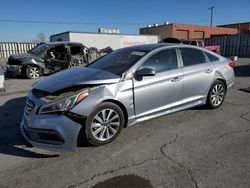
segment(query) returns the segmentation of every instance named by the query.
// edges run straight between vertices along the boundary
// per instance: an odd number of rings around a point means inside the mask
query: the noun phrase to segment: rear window
[[[210,62],[218,61],[220,59],[214,55],[211,54],[207,52],[205,52],[205,53],[208,58]]]
[[[191,48],[180,48],[182,58],[183,62],[183,65],[186,66],[197,65],[199,64],[206,63],[206,59],[205,55],[202,50]]]

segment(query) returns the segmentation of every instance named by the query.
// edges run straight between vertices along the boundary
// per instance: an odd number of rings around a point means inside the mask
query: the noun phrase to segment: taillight
[[[230,67],[233,68],[235,67],[235,62],[233,61],[232,60],[229,64]]]

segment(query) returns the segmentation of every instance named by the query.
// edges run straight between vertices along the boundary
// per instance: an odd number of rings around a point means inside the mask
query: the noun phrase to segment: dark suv
[[[12,76],[26,75],[28,78],[33,79],[37,78],[44,74],[51,74],[59,71],[65,69],[80,65],[88,64],[88,48],[84,46],[80,43],[66,42],[52,42],[50,43],[42,43],[37,46],[26,53],[16,54],[10,55],[7,63],[6,72],[7,75]]]

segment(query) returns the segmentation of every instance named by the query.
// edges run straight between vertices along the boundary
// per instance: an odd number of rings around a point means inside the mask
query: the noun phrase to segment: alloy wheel
[[[114,110],[112,109],[107,108],[98,112],[93,119],[91,125],[91,132],[95,139],[99,140],[100,141],[106,141],[110,139],[115,136],[121,125],[121,122],[119,114]]]
[[[224,88],[222,84],[218,83],[219,84],[216,84],[212,90],[211,96],[210,98],[212,105],[217,106],[218,106],[222,103],[225,93]]]
[[[36,67],[33,67],[29,69],[29,76],[34,79],[39,77],[40,76],[39,71],[40,70]]]

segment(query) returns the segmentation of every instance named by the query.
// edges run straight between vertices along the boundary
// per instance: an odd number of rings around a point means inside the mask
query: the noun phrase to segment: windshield
[[[88,67],[95,69],[103,70],[121,76],[126,71],[140,59],[148,52],[146,51],[137,50],[130,48],[124,48],[126,49],[122,49],[114,51],[103,57],[88,65]]]
[[[36,55],[40,55],[44,53],[46,50],[47,52],[47,50],[50,46],[47,44],[41,44],[37,46],[30,50],[29,53],[35,54]]]

